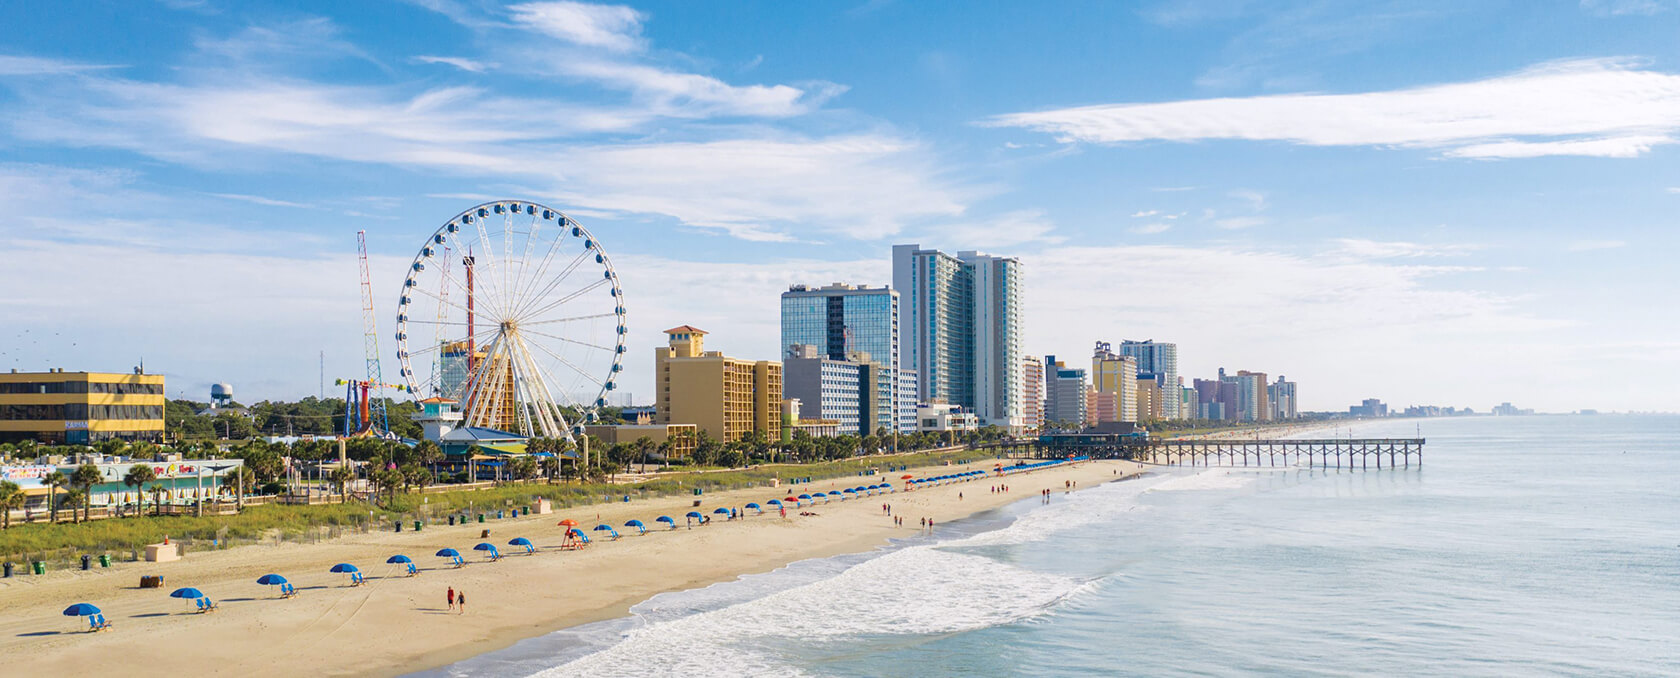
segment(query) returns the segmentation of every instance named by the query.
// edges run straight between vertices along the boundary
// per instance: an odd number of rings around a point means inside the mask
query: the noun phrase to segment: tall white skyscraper
[[[961,406],[976,414],[982,423],[1023,431],[1024,415],[1020,315],[1020,261],[965,250],[954,256],[912,244],[894,246],[894,286],[901,296],[902,339],[901,366],[917,375],[922,402],[940,400]]]
[[[1138,341],[1125,340],[1118,348],[1120,355],[1134,357],[1137,361],[1137,369],[1139,373],[1150,373],[1158,376],[1163,391],[1176,393],[1180,386],[1177,361],[1176,344],[1157,342],[1152,340]],[[1162,416],[1167,419],[1175,419],[1184,418],[1178,398],[1163,398],[1162,403]]]

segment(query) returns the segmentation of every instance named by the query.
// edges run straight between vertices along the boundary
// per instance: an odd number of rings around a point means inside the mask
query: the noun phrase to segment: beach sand
[[[794,561],[872,550],[892,538],[917,537],[921,517],[942,524],[1076,482],[1084,489],[1140,473],[1145,466],[1119,461],[1100,461],[1045,469],[1000,480],[994,478],[807,507],[818,515],[806,517],[791,507],[785,520],[772,511],[742,520],[686,529],[680,524],[694,497],[681,496],[572,508],[546,515],[459,526],[428,526],[422,532],[376,532],[312,544],[255,545],[189,555],[172,563],[124,563],[108,568],[0,580],[0,654],[8,671],[25,667],[30,675],[110,674],[127,676],[236,674],[258,676],[395,675],[445,665],[562,628],[626,615],[630,607],[660,592],[690,589],[776,569]],[[651,527],[645,537],[621,526],[619,542],[588,531],[596,543],[581,551],[559,551],[562,518],[576,519],[583,529],[639,518]],[[785,486],[708,494],[700,512],[786,496],[791,487]],[[86,620],[62,616],[60,610],[77,601],[101,606],[113,630],[86,634]],[[168,592],[184,585],[199,588],[221,606],[215,613],[193,614],[191,601],[168,598]],[[794,486],[790,493],[835,490],[881,480],[846,478]],[[280,599],[276,588],[254,583],[269,572],[283,574],[300,590],[294,599]],[[365,572],[369,584],[351,588],[348,575],[327,572],[337,562],[353,563]],[[398,553],[411,556],[423,571],[419,577],[406,577],[385,558]],[[458,549],[471,564],[454,570],[432,553],[446,547]],[[990,460],[965,466],[911,469],[918,476],[993,467]],[[450,613],[444,596],[451,586],[469,599],[465,614]],[[506,556],[494,564],[470,548],[482,540],[496,544]],[[534,556],[505,543],[522,535],[541,548]],[[163,589],[138,589],[141,575],[164,575]],[[896,528],[881,509],[888,502],[906,525]],[[662,514],[679,519],[676,531],[652,521]],[[1009,493],[992,494],[988,488],[1001,482],[1010,485]]]

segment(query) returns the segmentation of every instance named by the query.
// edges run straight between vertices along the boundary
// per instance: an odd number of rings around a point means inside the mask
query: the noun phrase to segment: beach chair
[[[204,606],[204,612],[211,612],[215,611],[220,607],[215,602],[206,597],[202,599]]]
[[[296,591],[294,587],[289,583],[281,584],[281,592],[284,598],[288,598],[295,597]]]
[[[89,627],[88,632],[96,632],[101,630],[98,620],[98,615],[90,615],[88,617]]]
[[[407,563],[407,576],[418,576],[419,572],[415,564],[411,563]]]
[[[363,573],[359,572],[352,573],[352,586],[360,586],[366,583]]]
[[[90,631],[93,632],[108,630],[111,626],[110,622],[101,613],[89,616],[90,624]]]
[[[207,610],[206,600],[202,598],[195,600],[197,608],[196,612],[201,613],[206,612]]]
[[[453,566],[458,569],[464,567],[466,564],[463,558],[459,556],[453,556]]]

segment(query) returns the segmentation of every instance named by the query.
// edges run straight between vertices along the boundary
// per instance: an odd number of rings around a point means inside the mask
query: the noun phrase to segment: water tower
[[[211,408],[217,408],[226,407],[232,404],[233,400],[233,387],[226,383],[217,383],[212,385],[211,390]]]

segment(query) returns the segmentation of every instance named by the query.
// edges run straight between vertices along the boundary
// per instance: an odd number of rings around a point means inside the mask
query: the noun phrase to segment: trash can
[[[109,554],[102,554],[98,557],[101,568],[106,568],[110,567],[111,560]]]
[[[395,522],[395,532],[401,533],[402,529],[402,524],[400,520]]]
[[[485,515],[481,513],[477,515],[477,522],[481,523],[485,522]]]
[[[44,575],[46,570],[46,565],[44,561],[32,561],[32,570],[35,575]]]
[[[11,578],[13,575],[15,564],[11,562],[5,562],[3,565],[3,578]]]
[[[700,488],[694,488],[692,492],[694,496],[699,496],[703,494],[703,490]]]
[[[422,521],[417,520],[413,522],[413,527],[414,531],[420,531],[422,528]]]
[[[453,514],[448,517],[448,523],[451,527],[456,524],[456,518]]]
[[[496,514],[496,518],[499,519],[503,519],[504,517],[504,513],[502,510],[498,510]]]
[[[84,554],[80,557],[81,570],[86,571],[91,569],[92,556]]]
[[[523,507],[522,515],[529,515],[532,511],[531,507],[527,505]]]
[[[628,503],[630,501],[630,497],[628,495],[624,495],[622,499],[623,504],[624,503]]]

